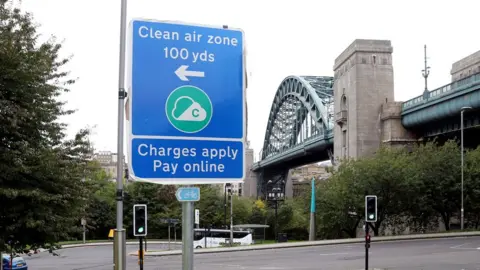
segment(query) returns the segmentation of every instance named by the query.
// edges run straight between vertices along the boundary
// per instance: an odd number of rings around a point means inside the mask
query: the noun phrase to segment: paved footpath
[[[195,270],[288,270],[317,270],[321,269],[330,270],[351,270],[364,269],[364,245],[360,243],[348,244],[259,250],[236,252],[194,254]],[[452,238],[421,240],[404,240],[392,242],[381,242],[373,243],[370,252],[370,269],[381,270],[385,269],[393,270],[480,270],[480,237],[465,237],[463,238]],[[61,256],[53,256],[46,254],[27,258],[31,269],[39,270],[56,269],[65,269],[78,270],[82,269],[103,270],[112,270],[112,246],[91,246],[79,248],[71,248],[58,251]],[[181,255],[160,257],[150,256],[145,258],[145,270],[181,270]],[[137,258],[133,256],[127,256],[127,270],[138,269]],[[128,245],[127,250],[132,253],[137,247]],[[157,245],[152,245],[151,249],[160,249],[165,246]]]

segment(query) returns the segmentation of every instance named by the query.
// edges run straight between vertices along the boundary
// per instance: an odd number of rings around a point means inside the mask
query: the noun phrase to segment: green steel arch
[[[333,77],[327,76],[289,76],[284,79],[278,88],[272,104],[266,129],[261,159],[264,160],[279,154],[300,144],[312,138],[326,133],[332,130],[334,126],[333,117]]]

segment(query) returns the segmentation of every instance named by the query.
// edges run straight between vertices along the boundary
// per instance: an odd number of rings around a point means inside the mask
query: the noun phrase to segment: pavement
[[[88,242],[84,244],[83,243],[71,244],[67,244],[61,245],[62,250],[63,249],[68,248],[72,248],[90,246],[98,246],[113,245],[113,241],[108,241],[103,242],[94,242],[88,243]],[[163,244],[167,245],[170,243],[171,245],[180,244],[182,242],[177,240],[177,242],[173,241],[169,241],[171,242],[166,241],[152,240],[148,240],[148,244]],[[129,245],[139,245],[138,241],[127,241],[126,243],[127,247]]]
[[[255,270],[317,270],[321,269],[330,270],[355,270],[365,269],[365,249],[362,243],[347,244],[258,250],[237,252],[195,254],[194,258],[195,270],[238,270],[242,269]],[[480,237],[476,236],[470,237],[430,239],[426,240],[400,240],[392,242],[372,242],[369,252],[370,269],[383,270],[480,270]],[[30,268],[35,270],[60,269],[78,270],[83,269],[101,270],[112,269],[113,254],[112,246],[89,246],[57,250],[60,256],[53,256],[48,253],[37,254],[26,258]],[[144,270],[181,270],[181,256],[145,257]],[[127,270],[138,269],[137,256],[127,256]],[[165,249],[165,244],[151,244],[148,249]],[[127,252],[135,252],[136,246],[128,245]],[[180,249],[180,244],[175,247]]]

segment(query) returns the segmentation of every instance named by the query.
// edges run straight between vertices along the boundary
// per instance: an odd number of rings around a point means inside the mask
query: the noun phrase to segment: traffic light
[[[375,195],[369,195],[365,196],[365,218],[366,222],[376,222],[377,220],[377,196]]]
[[[134,218],[133,216],[134,224],[133,222],[134,232],[134,236],[146,236],[147,234],[147,205],[143,204],[137,204],[135,205],[134,206],[133,212]]]

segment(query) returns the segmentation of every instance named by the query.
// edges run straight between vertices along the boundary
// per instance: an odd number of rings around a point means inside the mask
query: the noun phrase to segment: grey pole
[[[87,243],[86,242],[86,228],[85,224],[82,225],[83,229],[83,244]]]
[[[182,202],[182,217],[183,215],[182,224],[182,270],[193,270],[193,214],[194,216],[193,207],[193,202]]]
[[[233,243],[233,192],[230,192],[230,199],[231,203],[230,212],[230,243],[233,248],[234,241]]]
[[[225,184],[224,189],[224,226],[227,227],[227,220],[226,222],[227,214],[227,194],[226,190],[227,188],[227,184]]]
[[[172,249],[171,248],[171,242],[170,238],[171,240],[170,231],[171,231],[170,228],[170,222],[169,220],[168,227],[168,250]]]
[[[464,204],[463,200],[464,194],[463,195],[464,177],[464,168],[463,170],[464,164],[464,157],[463,138],[463,127],[464,123],[463,118],[464,111],[462,109],[461,114],[461,230],[464,230]]]
[[[118,83],[119,87],[118,92],[118,122],[117,145],[117,161],[116,198],[117,202],[116,211],[116,228],[114,238],[115,238],[114,257],[114,270],[126,270],[126,260],[125,231],[123,227],[123,160],[124,124],[124,113],[125,105],[124,100],[126,96],[125,85],[125,74],[126,66],[125,62],[126,44],[126,31],[127,9],[127,0],[121,0],[120,29],[120,38],[119,42],[120,46],[119,55],[119,79]]]
[[[465,229],[464,228],[464,144],[463,140],[464,134],[463,128],[464,130],[464,111],[466,110],[473,109],[470,107],[462,107],[461,110],[461,230]]]

